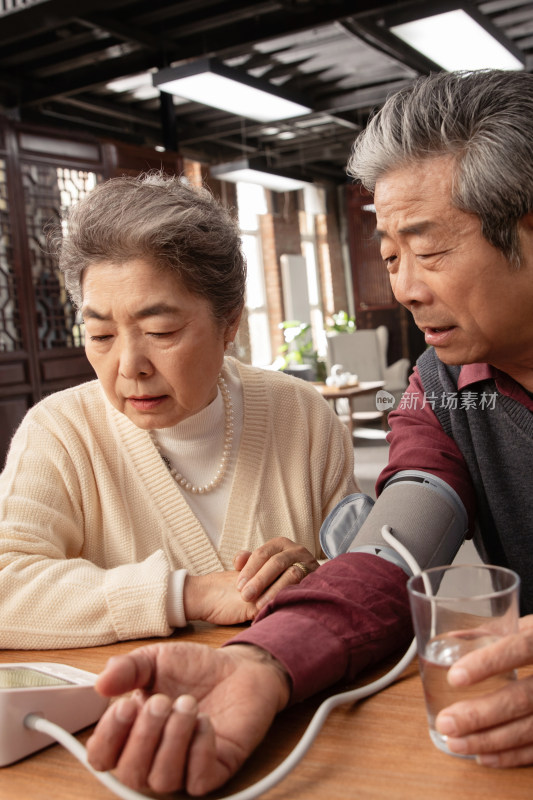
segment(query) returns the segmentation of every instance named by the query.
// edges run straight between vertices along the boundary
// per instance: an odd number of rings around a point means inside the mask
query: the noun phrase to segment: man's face
[[[375,193],[377,228],[383,258],[390,274],[391,285],[396,298],[411,311],[418,327],[424,332],[426,344],[434,346],[440,359],[451,364],[487,362],[507,372],[521,382],[531,383],[533,375],[533,215],[527,215],[520,223],[519,230],[523,259],[520,270],[512,267],[503,254],[482,236],[480,222],[477,216],[460,210],[452,205],[453,160],[446,155],[429,159],[388,172],[377,183]]]

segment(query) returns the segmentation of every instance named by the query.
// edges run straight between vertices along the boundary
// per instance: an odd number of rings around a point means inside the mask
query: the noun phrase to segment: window
[[[312,186],[303,191],[304,209],[299,215],[302,254],[305,258],[307,269],[307,288],[309,300],[311,325],[314,344],[319,356],[325,356],[327,352],[327,342],[324,327],[324,322],[318,265],[317,260],[317,246],[315,232],[315,219],[314,215],[317,211],[317,206],[325,206],[323,195],[324,190],[317,187]],[[329,253],[327,249],[321,256],[329,261]]]
[[[266,366],[272,362],[272,354],[270,338],[260,234],[258,220],[258,215],[267,213],[267,209],[264,188],[256,184],[242,183],[237,183],[237,199],[239,222],[244,253],[247,261],[248,271],[246,293],[246,303],[248,318],[251,358],[252,364],[259,366]]]

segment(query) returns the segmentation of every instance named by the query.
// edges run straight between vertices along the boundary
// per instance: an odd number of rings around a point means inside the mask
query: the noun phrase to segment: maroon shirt
[[[360,553],[346,553],[327,562],[297,585],[283,590],[260,613],[252,626],[226,644],[245,643],[256,645],[268,651],[284,665],[292,682],[292,703],[301,700],[340,681],[351,682],[360,671],[407,645],[412,635],[411,622],[406,587],[407,576],[402,569],[378,557]],[[377,484],[378,494],[390,477],[399,471],[411,468],[431,472],[446,481],[457,492],[465,506],[472,526],[475,514],[474,490],[465,462],[456,444],[442,429],[434,413],[432,404],[450,399],[425,397],[417,368],[398,408],[388,416],[391,425],[389,463],[381,474]],[[462,367],[457,387],[464,390],[482,379],[495,378],[497,391],[514,398],[533,411],[533,399],[509,376],[485,364],[473,364]]]
[[[378,496],[388,480],[399,471],[411,468],[429,472],[441,478],[457,492],[467,511],[472,533],[475,516],[475,493],[468,469],[460,450],[452,438],[444,432],[433,410],[436,403],[451,402],[449,397],[435,398],[425,395],[417,368],[415,367],[408,387],[397,409],[391,412],[388,418],[391,430],[387,437],[390,444],[388,464],[379,476],[376,488]],[[514,399],[533,412],[533,400],[523,388],[508,375],[487,364],[470,364],[462,367],[458,379],[458,390],[475,392],[475,384],[480,380],[494,379],[497,391]]]
[[[282,590],[260,613],[250,628],[235,637],[225,644],[254,644],[269,652],[283,664],[292,682],[291,702],[297,702],[339,681],[350,682],[362,670],[408,644],[413,635],[406,587],[407,575],[401,568],[373,555],[358,553],[346,553],[327,562],[297,585]]]

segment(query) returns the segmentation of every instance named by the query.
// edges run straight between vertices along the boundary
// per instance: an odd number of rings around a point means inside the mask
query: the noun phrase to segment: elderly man
[[[275,714],[286,705],[340,681],[350,681],[360,669],[405,645],[410,635],[405,563],[381,544],[380,527],[387,522],[424,567],[450,561],[465,537],[472,535],[484,559],[516,569],[522,580],[522,614],[533,613],[533,515],[528,504],[533,466],[533,210],[533,74],[489,71],[470,74],[434,74],[389,99],[356,142],[348,170],[375,194],[377,233],[396,298],[411,311],[429,346],[418,363],[400,407],[391,416],[390,461],[378,484],[378,500],[349,547],[295,587],[281,592],[261,613],[254,624],[219,650],[183,643],[155,645],[111,661],[99,679],[99,691],[111,696],[137,688],[145,690],[110,707],[89,742],[89,759],[97,769],[116,768],[118,776],[130,785],[164,791],[181,788],[198,795],[219,786],[234,773],[265,734]],[[455,752],[475,754],[482,765],[505,767],[533,763],[533,682],[532,678],[515,681],[495,694],[457,703],[441,712],[436,723]],[[450,684],[464,686],[533,661],[533,616],[524,616],[520,633],[461,659],[449,672]],[[267,567],[251,577],[258,565],[256,553],[242,570],[240,588],[247,600],[256,598],[269,583]],[[324,527],[332,550],[353,519],[349,500],[334,511]]]

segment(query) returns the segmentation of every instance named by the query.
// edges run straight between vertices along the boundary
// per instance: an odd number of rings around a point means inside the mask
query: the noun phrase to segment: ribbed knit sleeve
[[[31,410],[14,437],[5,469],[0,480],[0,647],[24,649],[91,646],[126,639],[170,634],[166,616],[166,596],[170,561],[161,544],[148,535],[149,541],[135,540],[135,532],[143,528],[143,519],[133,520],[136,508],[128,501],[133,476],[123,467],[112,464],[117,448],[116,434],[106,423],[107,412],[94,385],[81,395],[99,407],[100,438],[88,433],[92,423],[90,414],[77,421],[83,410],[75,393],[65,393]],[[109,472],[116,466],[122,481],[108,481]],[[146,496],[143,500],[149,510],[150,497]],[[86,427],[84,438],[80,434],[80,427]],[[144,515],[148,525],[150,510]]]

